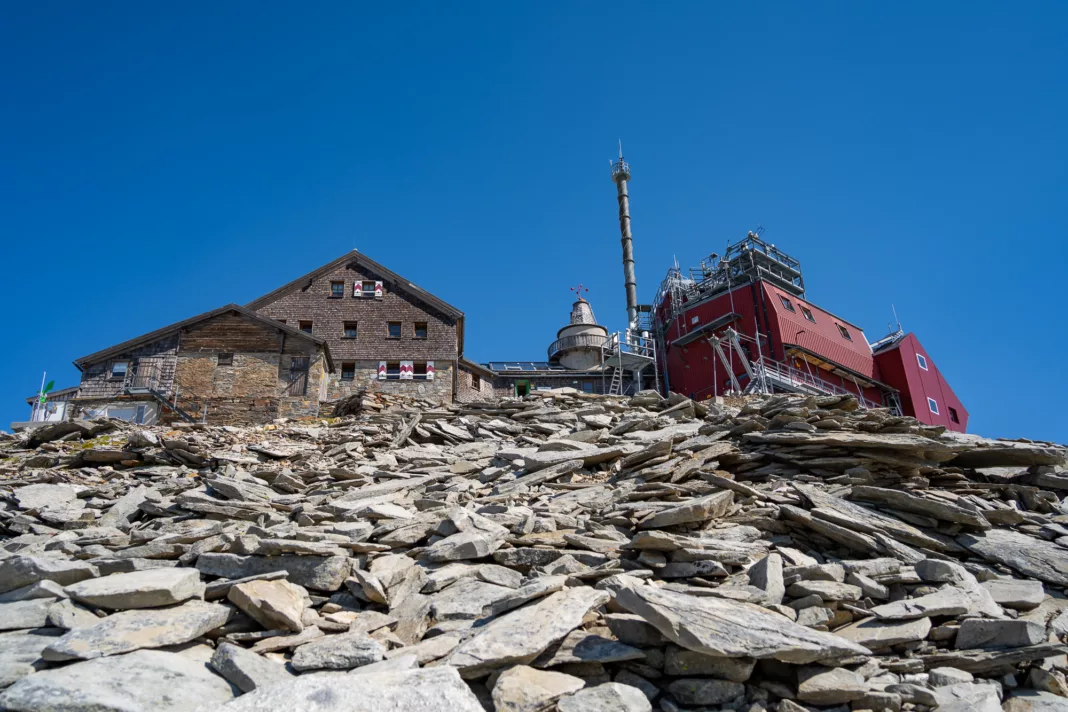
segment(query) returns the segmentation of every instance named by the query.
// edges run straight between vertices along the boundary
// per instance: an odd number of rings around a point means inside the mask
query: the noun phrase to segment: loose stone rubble
[[[1068,472],[1063,445],[961,436],[880,410],[863,410],[849,397],[758,396],[696,403],[677,395],[596,396],[565,389],[508,400],[441,407],[393,396],[358,396],[339,405],[338,417],[249,427],[189,425],[146,427],[103,421],[54,424],[0,438],[0,710],[488,710],[492,712],[774,711],[1068,710]]]

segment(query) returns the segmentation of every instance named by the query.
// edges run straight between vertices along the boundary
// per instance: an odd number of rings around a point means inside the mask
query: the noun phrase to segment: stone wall
[[[340,365],[335,368],[335,372],[329,376],[327,398],[331,401],[354,394],[362,390],[372,393],[376,392],[407,395],[441,403],[452,402],[453,366],[451,362],[435,361],[435,378],[431,380],[379,380],[378,375],[378,360],[362,360],[355,362],[354,378],[350,380],[341,380],[342,369]]]
[[[457,374],[457,381],[456,400],[460,402],[472,402],[482,400],[491,399],[499,395],[494,388],[492,379],[476,373],[460,365]]]
[[[409,292],[373,274],[354,261],[314,279],[306,288],[295,290],[257,308],[257,312],[299,328],[301,321],[312,321],[311,334],[326,340],[335,363],[372,360],[379,361],[418,360],[453,361],[458,357],[457,322]],[[353,297],[354,282],[365,281],[384,281],[382,297]],[[401,322],[401,337],[393,338],[388,337],[387,324],[391,321]],[[415,338],[414,327],[416,322],[427,323],[427,338]],[[345,338],[345,322],[356,323],[357,338]],[[331,282],[341,282],[344,286],[343,297],[332,297]]]

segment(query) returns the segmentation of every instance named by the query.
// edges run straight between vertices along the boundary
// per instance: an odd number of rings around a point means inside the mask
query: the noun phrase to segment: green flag
[[[54,386],[54,380],[47,383],[42,390],[42,394],[46,394],[52,390]]]

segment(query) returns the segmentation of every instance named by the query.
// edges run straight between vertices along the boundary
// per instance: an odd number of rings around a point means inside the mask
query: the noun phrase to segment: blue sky
[[[1068,55],[1062,42],[1068,7],[1062,3],[638,3],[81,3],[7,3],[0,11],[0,296],[7,308],[0,393],[0,426],[29,412],[21,400],[37,388],[43,369],[63,387],[78,382],[72,358],[228,302],[244,303],[355,247],[467,312],[467,355],[477,360],[539,359],[568,314],[573,284],[584,283],[599,320],[620,329],[626,321],[614,192],[607,169],[620,137],[635,174],[630,185],[640,301],[649,301],[675,256],[687,266],[763,224],[766,238],[803,262],[809,299],[865,327],[872,341],[885,333],[893,303],[905,328],[916,332],[971,413],[970,429],[983,435],[1068,440],[1064,271],[1068,268]]]

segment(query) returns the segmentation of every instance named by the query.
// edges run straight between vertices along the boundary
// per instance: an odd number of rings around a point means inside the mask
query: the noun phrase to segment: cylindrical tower
[[[628,328],[634,329],[637,325],[637,318],[638,308],[631,227],[629,208],[629,198],[627,184],[631,176],[629,164],[624,160],[621,150],[619,160],[612,163],[611,170],[612,178],[617,187],[617,198],[619,209],[619,219],[621,235],[628,321]]]

